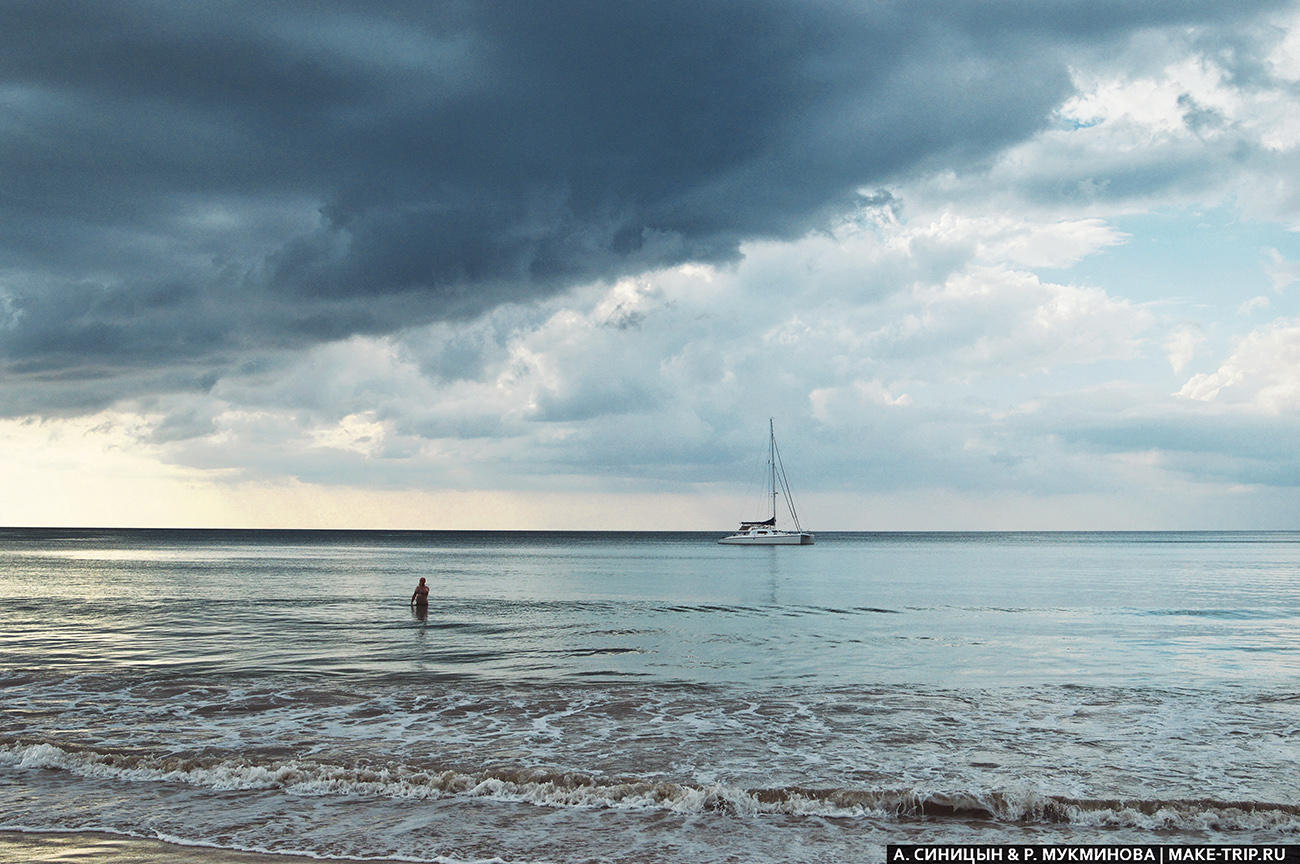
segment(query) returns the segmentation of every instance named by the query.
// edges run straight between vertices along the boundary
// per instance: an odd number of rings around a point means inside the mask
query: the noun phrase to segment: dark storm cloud
[[[1230,13],[1222,3],[769,3],[755,2],[355,3],[40,3],[7,3],[0,38],[0,357],[9,386],[0,392],[0,413],[67,410],[165,386],[201,386],[205,373],[257,352],[477,314],[497,304],[553,292],[570,284],[685,261],[732,260],[745,238],[798,236],[852,205],[859,187],[916,170],[980,160],[1038,130],[1068,92],[1067,47],[1122,37],[1136,28],[1214,21]],[[55,381],[79,381],[75,394],[53,392]],[[191,371],[162,374],[173,363]]]

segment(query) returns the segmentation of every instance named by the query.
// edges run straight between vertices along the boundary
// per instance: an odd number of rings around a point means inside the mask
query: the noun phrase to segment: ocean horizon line
[[[694,534],[709,535],[723,533],[731,529],[724,526],[716,528],[658,528],[652,529],[594,528],[382,528],[226,526],[0,525],[0,531],[147,532],[353,534],[606,534],[617,535]],[[1292,528],[1137,528],[1127,529],[1105,528],[906,528],[874,529],[846,528],[819,529],[812,533],[819,535],[1046,535],[1111,534],[1121,535],[1160,534],[1291,534],[1300,532],[1300,527]]]

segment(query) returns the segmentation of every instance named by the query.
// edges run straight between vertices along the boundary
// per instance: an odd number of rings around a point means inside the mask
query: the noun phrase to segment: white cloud
[[[1238,308],[1238,314],[1244,316],[1250,315],[1258,311],[1266,309],[1270,306],[1271,302],[1267,296],[1261,295],[1257,295],[1242,303]]]
[[[1044,224],[1036,224],[1022,220],[1009,222],[1004,218],[1004,229],[992,237],[986,237],[981,243],[980,256],[984,261],[1001,262],[1032,268],[1061,268],[1069,266],[1107,247],[1121,244],[1127,240],[1127,236],[1100,218],[1065,220]]]
[[[1294,261],[1288,261],[1276,248],[1270,248],[1265,251],[1268,258],[1266,270],[1275,292],[1280,293],[1300,280],[1300,262]]]
[[[1124,300],[1113,299],[1100,289],[1048,283],[1029,272],[1002,268],[972,266],[941,285],[923,291],[922,330],[943,335],[939,343],[964,370],[1013,368],[1020,371],[1043,371],[1059,366],[1134,356],[1140,349],[1140,337],[1154,321],[1149,312]]]
[[[1248,407],[1269,414],[1293,411],[1300,407],[1300,320],[1278,320],[1264,328],[1252,332],[1239,343],[1233,353],[1215,372],[1192,375],[1177,395],[1190,399],[1208,402],[1216,401]]]
[[[1149,147],[1164,140],[1185,136],[1189,131],[1188,116],[1192,106],[1225,117],[1235,114],[1237,98],[1232,90],[1223,86],[1223,71],[1204,56],[1185,56],[1168,65],[1152,76],[1130,77],[1124,74],[1091,73],[1076,69],[1074,75],[1077,95],[1065,102],[1060,111],[1063,118],[1083,126],[1118,130],[1126,137],[1129,148]],[[1218,129],[1205,129],[1204,134],[1218,134]]]
[[[1294,9],[1279,16],[1275,25],[1284,35],[1272,48],[1266,60],[1271,74],[1280,80],[1295,83],[1300,81],[1300,10]]]
[[[819,388],[808,394],[812,418],[826,426],[844,426],[863,423],[879,406],[904,408],[912,404],[912,399],[908,394],[889,387],[877,380],[856,380],[842,386]]]
[[[1204,343],[1206,339],[1203,329],[1197,325],[1192,324],[1180,327],[1173,331],[1167,339],[1165,344],[1170,365],[1175,373],[1181,373],[1194,358],[1198,347]]]
[[[315,446],[331,449],[346,450],[368,456],[379,455],[388,431],[387,424],[375,421],[375,412],[369,411],[346,415],[333,425],[308,430]]]

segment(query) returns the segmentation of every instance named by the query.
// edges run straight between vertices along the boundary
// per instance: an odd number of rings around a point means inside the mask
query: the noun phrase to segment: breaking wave
[[[167,757],[73,750],[46,743],[32,744],[0,744],[0,764],[22,769],[66,771],[85,778],[132,782],[171,782],[218,791],[265,790],[304,796],[358,796],[402,799],[479,798],[561,808],[659,810],[681,813],[719,813],[744,817],[772,815],[871,819],[904,822],[953,819],[1011,824],[1047,823],[1155,830],[1263,830],[1300,831],[1300,805],[1251,801],[1229,802],[1206,799],[1092,799],[1040,794],[1031,790],[940,791],[917,789],[863,789],[787,787],[749,789],[725,784],[698,784],[531,769],[481,771],[423,770],[399,764],[347,766],[294,758],[262,765],[234,759]]]

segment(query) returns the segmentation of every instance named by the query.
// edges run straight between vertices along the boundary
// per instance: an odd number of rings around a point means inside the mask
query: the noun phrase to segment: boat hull
[[[806,532],[775,532],[763,534],[734,534],[717,540],[718,544],[737,545],[760,545],[764,546],[783,545],[813,545],[814,541],[813,534]]]

